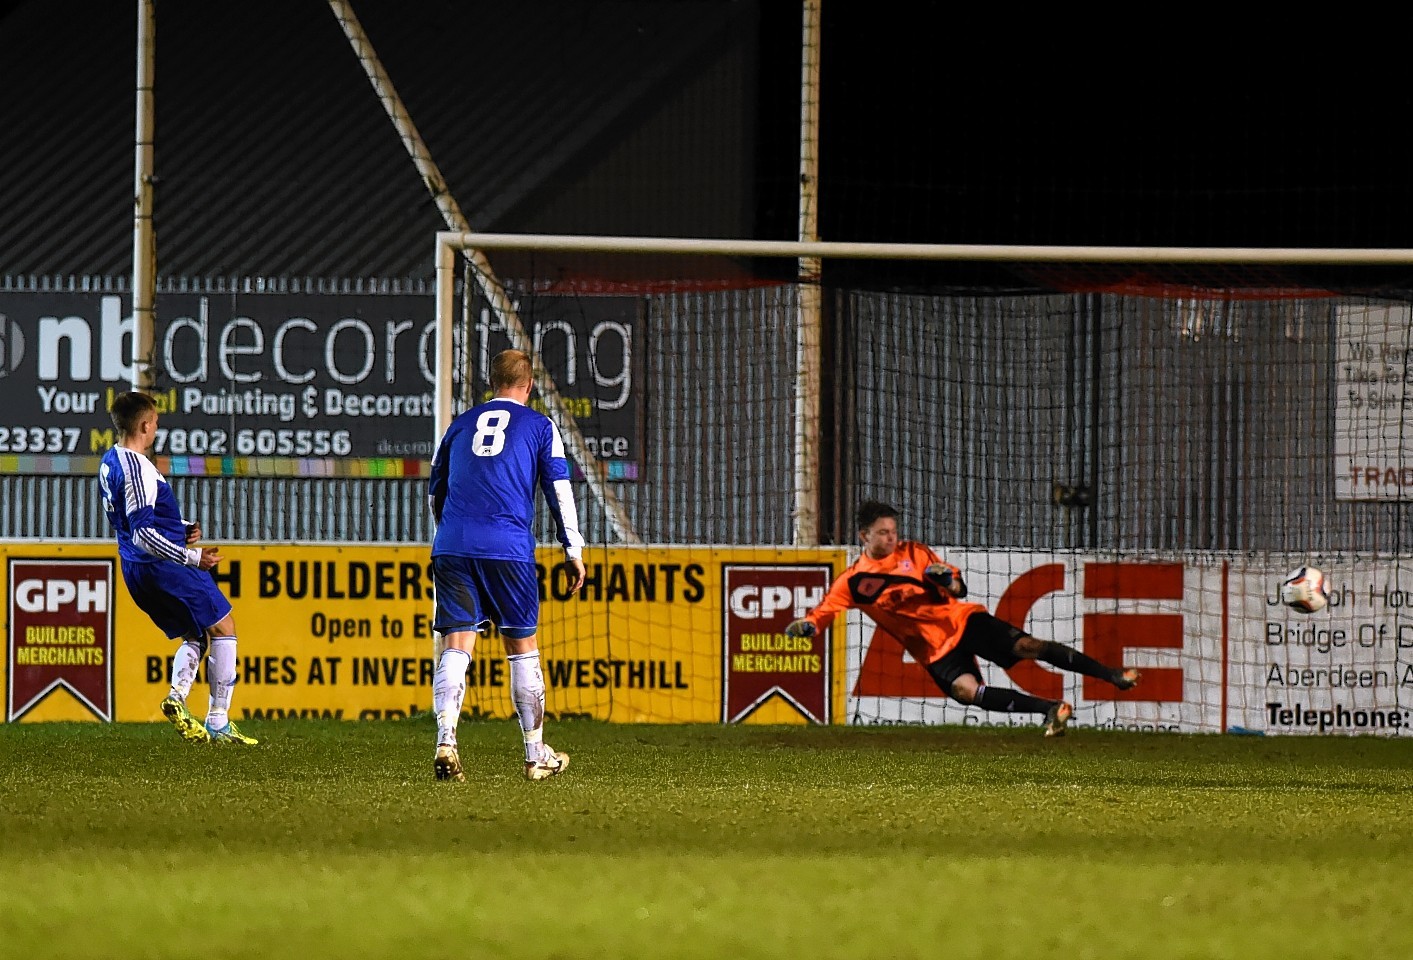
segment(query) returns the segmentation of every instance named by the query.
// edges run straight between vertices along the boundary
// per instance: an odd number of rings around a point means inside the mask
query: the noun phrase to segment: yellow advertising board
[[[783,626],[816,604],[846,561],[842,549],[663,547],[587,547],[588,581],[572,594],[556,548],[542,551],[540,645],[549,714],[633,722],[838,722],[843,705],[844,644],[831,637],[789,638]],[[305,717],[359,719],[403,717],[430,710],[435,663],[429,554],[426,546],[250,545],[222,545],[225,560],[214,574],[233,606],[239,645],[239,673],[231,710],[236,719]],[[129,599],[111,542],[11,542],[5,544],[5,721],[84,720],[160,720],[157,705],[167,692],[174,646]],[[512,718],[509,676],[498,637],[481,640],[469,672],[465,710],[472,717]],[[205,675],[193,690],[192,707],[200,716]]]

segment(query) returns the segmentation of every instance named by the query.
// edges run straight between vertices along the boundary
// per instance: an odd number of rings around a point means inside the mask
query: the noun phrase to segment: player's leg
[[[207,667],[209,693],[206,726],[214,743],[254,746],[259,741],[241,732],[229,715],[234,689],[238,679],[238,644],[232,615],[228,613],[208,628],[210,644]]]
[[[1067,671],[1103,679],[1121,690],[1133,689],[1139,682],[1142,674],[1135,668],[1110,667],[1073,648],[1054,641],[1042,640],[1010,627],[1016,634],[1011,653],[1019,659],[1036,659]],[[1068,704],[1059,704],[1046,716],[1045,736],[1063,736],[1073,709]]]
[[[1134,668],[1113,667],[1102,663],[1071,647],[1054,641],[1042,640],[1018,630],[1011,652],[1023,659],[1036,659],[1064,670],[1102,679],[1122,690],[1133,689],[1141,679],[1140,671]]]
[[[182,612],[185,636],[206,638],[207,646],[206,668],[209,691],[208,706],[204,726],[212,742],[255,745],[258,741],[242,733],[229,719],[231,698],[237,679],[237,643],[231,605],[208,572],[194,568],[164,563],[159,566],[167,602]]]
[[[130,595],[136,604],[167,637],[180,641],[172,659],[172,679],[168,694],[159,705],[160,711],[175,728],[182,739],[189,743],[204,743],[209,741],[209,731],[187,708],[187,699],[198,674],[201,661],[206,651],[205,634],[195,622],[185,602],[167,588],[166,568],[177,569],[175,565],[153,562],[123,564],[123,575]]]
[[[1055,701],[1034,697],[1016,690],[987,684],[982,680],[974,655],[960,650],[954,650],[926,668],[939,687],[957,702],[978,707],[993,712],[1046,714]]]
[[[172,662],[172,679],[168,696],[179,701],[184,705],[199,674],[200,664],[207,651],[207,638],[203,636],[183,638],[174,654]]]
[[[433,683],[433,705],[437,726],[437,738],[433,766],[436,780],[462,782],[465,778],[459,757],[457,729],[464,701],[467,673],[474,651],[475,641],[479,634],[470,630],[457,630],[443,636]]]
[[[516,709],[524,746],[524,773],[529,780],[543,780],[563,772],[569,764],[569,754],[553,749],[543,741],[545,686],[537,639],[539,606],[538,577],[533,564],[514,561],[482,561],[489,612],[499,626],[510,672],[512,701]]]
[[[563,772],[569,764],[569,755],[562,751],[557,751],[544,742],[543,729],[544,721],[545,687],[536,633],[523,637],[512,637],[502,628],[503,641],[511,674],[512,696],[520,726],[524,745],[524,771],[527,778],[536,781],[545,779]]]
[[[928,668],[936,681],[954,686],[959,680],[963,688],[960,692],[971,697],[964,701],[994,712],[1039,714],[1045,717],[1045,736],[1063,736],[1073,708],[1063,701],[1037,697],[1009,688],[982,683],[975,657],[981,657],[1008,669],[1021,659],[1013,648],[1024,632],[980,610],[968,617],[962,636],[956,648]]]
[[[440,642],[433,682],[433,707],[437,725],[437,738],[433,767],[436,780],[460,782],[466,779],[459,759],[457,729],[465,695],[467,674],[477,639],[487,619],[482,608],[481,590],[471,561],[466,558],[445,556],[432,558],[434,585],[434,608],[433,629]]]
[[[174,654],[172,664],[172,681],[168,694],[160,704],[161,711],[186,742],[199,743],[209,741],[210,735],[204,724],[191,713],[187,705],[187,700],[198,674],[201,662],[207,650],[207,637],[203,636],[183,638]]]

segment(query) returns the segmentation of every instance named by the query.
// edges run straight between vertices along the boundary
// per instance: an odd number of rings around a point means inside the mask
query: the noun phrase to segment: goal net
[[[551,713],[637,721],[1036,724],[1037,716],[986,712],[951,701],[897,641],[860,612],[840,617],[826,635],[803,642],[782,633],[859,554],[855,515],[861,500],[882,500],[898,509],[900,536],[927,544],[963,569],[971,598],[1027,632],[1145,674],[1132,692],[1042,664],[980,665],[984,682],[1074,704],[1078,726],[1187,732],[1402,733],[1413,723],[1413,576],[1407,499],[1413,496],[1408,410],[1413,296],[1403,280],[1410,251],[1233,251],[950,247],[529,237],[444,233],[438,236],[438,324],[444,335],[446,419],[484,394],[484,359],[505,346],[528,341],[546,373],[535,400],[573,437],[589,584],[570,597],[553,548],[544,550],[542,637]],[[1317,565],[1330,576],[1330,607],[1311,616],[1281,605],[1277,586],[1291,567]],[[511,708],[488,660],[467,693],[474,712],[507,717]],[[799,256],[823,257],[823,282],[805,288],[789,277]],[[496,276],[477,276],[458,256],[473,247],[498,266]]]

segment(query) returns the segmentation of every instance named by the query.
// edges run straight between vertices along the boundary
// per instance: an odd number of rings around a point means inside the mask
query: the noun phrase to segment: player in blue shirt
[[[101,459],[98,477],[105,510],[117,538],[122,576],[134,601],[170,639],[181,639],[173,660],[171,689],[159,708],[188,743],[216,742],[252,745],[259,742],[240,732],[228,715],[237,673],[237,643],[230,604],[208,573],[223,559],[216,548],[191,546],[201,538],[200,523],[184,521],[170,485],[148,458],[156,437],[158,413],[155,401],[144,393],[128,392],[115,396],[109,412],[119,440]],[[208,649],[209,704],[205,724],[190,713],[185,702]]]
[[[554,422],[526,405],[533,386],[531,360],[523,351],[505,350],[493,359],[489,378],[495,397],[457,416],[439,442],[431,467],[428,498],[436,525],[431,555],[435,592],[434,628],[443,644],[434,681],[434,706],[439,730],[433,770],[438,780],[464,781],[455,736],[465,693],[466,676],[477,637],[493,623],[499,628],[510,669],[511,691],[524,740],[526,778],[539,781],[563,772],[569,762],[568,754],[551,749],[543,740],[545,689],[537,643],[539,593],[533,529],[536,487],[543,491],[574,577],[572,591],[581,589],[585,576],[577,514],[562,438]]]

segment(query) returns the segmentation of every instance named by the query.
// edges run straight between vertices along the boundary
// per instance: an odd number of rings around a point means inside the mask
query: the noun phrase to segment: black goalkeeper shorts
[[[1022,660],[1014,651],[1016,641],[1027,634],[1022,630],[983,611],[977,611],[968,618],[958,645],[942,657],[927,665],[926,669],[941,689],[950,695],[952,684],[959,676],[971,675],[979,683],[983,682],[977,661],[980,657],[1007,669]]]

